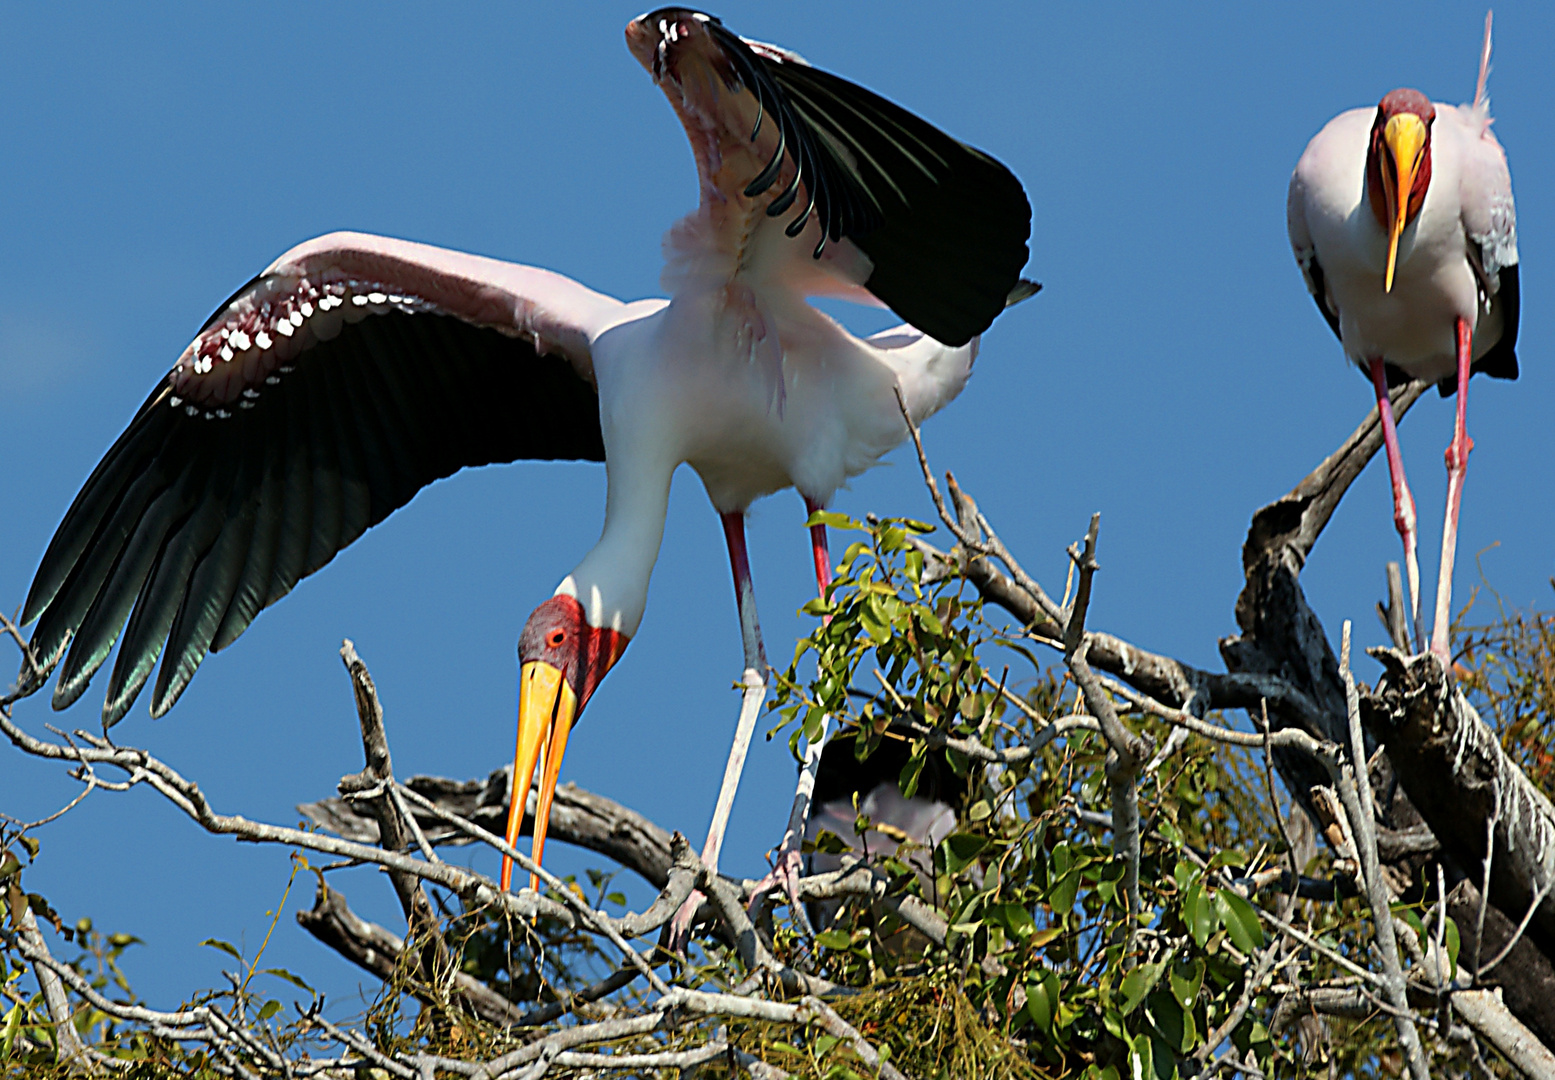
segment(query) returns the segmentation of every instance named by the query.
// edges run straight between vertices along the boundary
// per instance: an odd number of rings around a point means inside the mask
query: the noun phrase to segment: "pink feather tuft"
[[[1472,110],[1488,126],[1491,121],[1487,86],[1492,46],[1492,33],[1493,11],[1487,11],[1481,59]]]

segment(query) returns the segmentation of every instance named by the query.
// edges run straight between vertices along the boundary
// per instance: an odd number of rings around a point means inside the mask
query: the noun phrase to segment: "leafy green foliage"
[[[789,918],[764,923],[776,958],[848,989],[832,1006],[907,1075],[926,1080],[1163,1080],[1200,1074],[1206,1061],[1229,1053],[1268,1076],[1397,1076],[1403,1065],[1386,1015],[1354,1021],[1304,1015],[1275,1029],[1280,1001],[1291,986],[1355,985],[1343,962],[1371,967],[1371,920],[1362,900],[1301,902],[1256,890],[1289,862],[1262,757],[1193,738],[1140,778],[1142,915],[1130,917],[1121,885],[1124,869],[1110,842],[1105,742],[1084,727],[1037,738],[1053,721],[1085,710],[1063,667],[1043,664],[1050,647],[986,612],[959,577],[929,580],[914,538],[929,527],[903,519],[864,523],[826,513],[814,517],[851,537],[829,593],[805,606],[817,622],[777,681],[774,734],[786,730],[794,750],[830,716],[863,759],[908,730],[902,793],[955,790],[956,829],[928,852],[906,834],[858,814],[856,832],[870,837],[870,861],[886,878],[886,901],[847,900],[826,911],[813,942],[802,939]],[[436,890],[447,948],[460,970],[522,1004],[556,1001],[612,971],[617,959],[593,937],[549,920],[519,926]],[[1536,781],[1555,779],[1545,722],[1555,701],[1555,618],[1517,613],[1467,633],[1460,677]],[[415,1049],[466,1060],[494,1058],[535,1036],[490,1026],[456,1009],[417,1008],[408,994],[418,976],[409,956],[355,1025],[380,1052]],[[858,1080],[875,1075],[846,1041],[824,1031],[726,1017],[621,1041],[616,1051],[694,1047],[721,1032],[733,1046],[806,1080]],[[119,961],[136,940],[67,921],[22,883],[39,845],[25,829],[0,825],[0,927],[14,930],[24,910],[77,946],[74,966],[113,1001],[135,1001]],[[191,999],[262,1027],[283,1054],[311,1046],[310,1010],[321,1004],[305,981],[221,941],[205,942],[237,965],[230,988]],[[0,1075],[53,1075],[54,1031],[28,968],[0,941]],[[77,997],[73,1022],[84,1041],[131,1064],[129,1076],[215,1077],[210,1054],[116,1022]],[[726,990],[751,977],[733,948],[711,940],[680,981]],[[1418,890],[1393,910],[1399,930],[1428,948],[1436,924]],[[567,886],[598,908],[625,906],[610,877],[595,871]],[[899,901],[910,896],[933,911],[944,924],[943,942],[903,920]],[[1126,722],[1164,746],[1167,729],[1117,702]],[[1316,945],[1282,942],[1270,914],[1276,911]],[[816,852],[849,857],[845,839],[825,831],[811,845]],[[1432,1047],[1447,1071],[1467,1064],[1460,1046]],[[698,1067],[703,1080],[736,1075],[722,1057]],[[1296,870],[1323,878],[1335,872],[1327,854]],[[641,983],[597,1008],[632,1008]],[[1455,964],[1459,937],[1449,919],[1443,945]]]
[[[1266,944],[1254,906],[1217,871],[1269,854],[1274,818],[1259,806],[1263,780],[1246,761],[1212,746],[1190,744],[1144,783],[1141,812],[1148,823],[1141,872],[1149,919],[1130,920],[1121,886],[1123,867],[1102,830],[1086,822],[1107,810],[1103,768],[1106,748],[1098,734],[1074,732],[992,769],[954,748],[945,755],[951,768],[974,779],[960,808],[960,827],[935,850],[932,881],[906,871],[899,858],[883,860],[897,892],[916,894],[945,913],[949,928],[944,950],[937,950],[884,910],[851,908],[820,942],[822,974],[850,985],[874,985],[909,974],[947,990],[954,986],[1030,1063],[1049,1075],[1167,1077],[1226,1022],[1244,990],[1248,957]],[[1022,749],[1046,722],[1082,708],[1068,679],[1041,664],[1032,639],[985,619],[980,602],[957,578],[925,583],[922,558],[910,539],[926,527],[903,519],[867,525],[838,518],[827,523],[855,532],[829,594],[805,608],[826,621],[799,645],[773,706],[798,735],[818,733],[823,715],[834,716],[867,754],[895,721],[907,720],[935,738],[1003,751]],[[1260,1064],[1269,1067],[1274,1049],[1252,1010],[1228,1034],[1259,1049]],[[900,786],[910,795],[932,748],[918,738]],[[1206,866],[1194,853],[1223,853]],[[816,663],[813,676],[800,674],[807,657]],[[1015,707],[1000,691],[1018,696],[1026,708]]]

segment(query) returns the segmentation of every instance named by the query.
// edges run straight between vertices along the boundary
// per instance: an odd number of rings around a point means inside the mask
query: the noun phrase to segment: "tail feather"
[[[1490,105],[1487,90],[1487,86],[1492,46],[1492,33],[1493,11],[1487,11],[1481,59],[1472,109],[1488,122],[1490,118]]]

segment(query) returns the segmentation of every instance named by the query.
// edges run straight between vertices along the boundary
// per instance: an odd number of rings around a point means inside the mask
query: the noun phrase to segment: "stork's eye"
[[[559,629],[552,630],[547,638],[547,644],[553,648],[560,647],[563,643],[565,639],[565,634],[563,630]]]

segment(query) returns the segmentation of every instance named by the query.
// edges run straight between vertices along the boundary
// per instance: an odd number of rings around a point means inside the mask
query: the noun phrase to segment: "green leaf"
[[[1176,1000],[1172,994],[1162,992],[1149,995],[1147,999],[1146,1013],[1151,1022],[1171,1049],[1178,1052],[1189,1052],[1197,1041],[1193,1017]]]
[[[0,1034],[0,1061],[9,1060],[15,1041],[20,1030],[23,1016],[23,1005],[17,1001],[7,1013],[3,1030]]]
[[[823,947],[836,950],[850,948],[851,940],[849,933],[839,929],[828,929],[816,935],[816,942]]]
[[[946,871],[951,874],[959,873],[975,860],[988,845],[990,841],[984,837],[963,833],[956,833],[946,838],[941,844]]]
[[[1122,1012],[1126,1015],[1133,1011],[1158,982],[1165,967],[1164,963],[1143,964],[1128,973],[1124,978],[1121,988],[1124,998]]]
[[[1404,921],[1413,929],[1420,944],[1424,946],[1430,938],[1418,914],[1412,906],[1401,903],[1390,904],[1390,911],[1395,918]]]
[[[1459,933],[1455,922],[1450,918],[1446,920],[1444,942],[1451,966],[1450,978],[1455,979],[1457,972],[1457,964],[1461,943]]]
[[[1247,859],[1246,855],[1237,849],[1222,849],[1212,856],[1207,867],[1208,873],[1225,866],[1245,867]]]
[[[1025,908],[1015,903],[1002,903],[989,906],[986,916],[987,920],[1003,927],[1009,934],[1018,939],[1023,940],[1032,935],[1036,929],[1035,923],[1031,913]]]
[[[17,873],[21,870],[22,864],[15,854],[7,848],[0,856],[0,878],[8,877]]]
[[[848,529],[860,529],[859,523],[848,515],[839,512],[823,510],[819,510],[811,514],[807,522],[807,527],[813,527],[817,525],[823,525],[835,528]]]
[[[886,645],[891,639],[891,630],[888,624],[880,619],[873,607],[865,607],[859,614],[859,622],[869,638],[879,645]]]
[[[909,800],[916,795],[921,776],[927,757],[927,743],[915,740],[911,757],[903,767],[898,778],[898,787]]]
[[[1027,997],[1026,1012],[1036,1026],[1045,1034],[1051,1034],[1054,1018],[1058,1012],[1060,990],[1057,975],[1053,972],[1047,972],[1040,982],[1026,981],[1025,988]]]
[[[1114,1037],[1123,1042],[1128,1043],[1128,1033],[1121,1014],[1114,1009],[1108,1008],[1103,1015],[1103,1023],[1107,1031]]]
[[[198,943],[202,946],[211,947],[219,950],[241,961],[242,955],[236,947],[227,942],[212,938],[208,938]]]
[[[36,858],[40,849],[40,845],[38,840],[26,834],[22,834],[16,838],[26,849],[28,852],[30,860]]]
[[[278,1000],[269,1000],[260,1009],[257,1015],[259,1022],[267,1021],[281,1010],[282,1006]]]
[[[1134,1038],[1130,1044],[1130,1053],[1132,1073],[1136,1080],[1153,1077],[1155,1072],[1152,1042],[1147,1034],[1140,1034]]]
[[[1170,985],[1173,996],[1182,1008],[1186,1010],[1191,1009],[1196,1001],[1203,982],[1205,971],[1205,961],[1201,958],[1194,961],[1193,965],[1185,971],[1180,971],[1174,968],[1170,974]]]
[[[1077,869],[1061,877],[1050,891],[1048,899],[1050,905],[1056,914],[1067,915],[1073,907],[1082,878],[1081,874]]]
[[[1214,901],[1217,914],[1236,948],[1245,954],[1249,954],[1264,943],[1263,932],[1256,912],[1250,903],[1231,889],[1218,889],[1215,894]]]
[[[1213,904],[1201,884],[1193,884],[1185,893],[1182,908],[1182,915],[1197,946],[1203,948],[1211,935],[1218,927],[1219,921]]]
[[[842,854],[850,850],[849,846],[830,830],[822,829],[812,841],[805,841],[805,850],[834,855]]]
[[[297,975],[285,969],[277,968],[264,969],[261,973],[277,977],[309,993],[317,993],[307,982]]]

